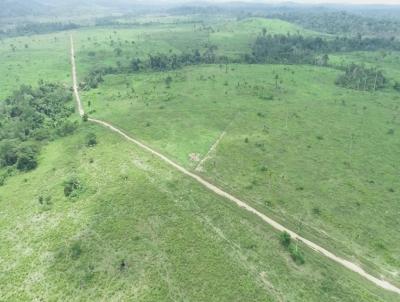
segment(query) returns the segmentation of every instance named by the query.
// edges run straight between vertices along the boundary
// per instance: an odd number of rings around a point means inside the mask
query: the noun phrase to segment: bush
[[[291,243],[291,238],[290,234],[285,231],[282,233],[281,233],[280,237],[280,241],[282,245],[286,248],[288,248]]]
[[[78,125],[78,123],[67,120],[66,121],[61,124],[61,125],[57,130],[57,134],[62,137],[64,137],[71,134],[77,129]]]
[[[297,243],[296,245],[292,242],[290,234],[285,231],[281,233],[280,237],[280,241],[283,247],[289,252],[291,257],[296,264],[301,265],[305,263],[304,257],[300,250],[298,248]]]
[[[28,146],[24,146],[18,150],[17,157],[18,157],[17,162],[17,169],[21,171],[27,171],[35,169],[37,166],[37,154],[39,153],[39,149],[36,146],[32,145],[26,145]]]
[[[88,147],[92,147],[96,145],[97,143],[97,138],[95,134],[93,133],[89,133],[88,135],[87,133],[86,140],[86,144]]]
[[[71,257],[73,260],[77,260],[80,256],[82,252],[82,249],[79,243],[77,242],[75,242],[71,247]]]
[[[293,260],[296,264],[301,265],[305,263],[304,257],[300,250],[298,249],[297,245],[290,244],[288,248],[290,255]]]
[[[81,191],[82,187],[80,180],[77,177],[73,176],[64,182],[64,195],[67,197],[73,197],[78,195],[79,191]]]

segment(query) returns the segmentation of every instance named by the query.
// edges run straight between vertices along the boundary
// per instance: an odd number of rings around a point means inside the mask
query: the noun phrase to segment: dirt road
[[[84,115],[84,111],[80,97],[78,90],[78,85],[76,69],[75,56],[74,43],[72,35],[70,36],[71,54],[72,76],[73,82],[73,89],[75,97],[77,104],[78,112],[81,117]]]
[[[311,249],[340,264],[346,268],[356,273],[380,287],[387,290],[400,294],[400,289],[387,281],[375,277],[363,270],[361,267],[354,263],[337,256],[331,252],[316,244],[304,238],[275,221],[244,202],[207,181],[198,175],[191,172],[145,144],[131,137],[116,127],[109,123],[104,121],[92,118],[89,118],[88,120],[103,126],[120,135],[125,139],[133,143],[159,158],[187,176],[195,180],[208,189],[220,196],[234,203],[238,206],[252,213],[277,230],[282,232],[285,231],[290,234],[293,239],[298,240],[302,242]],[[72,73],[74,92],[80,116],[83,116],[84,112],[80,97],[79,96],[77,81],[75,60],[73,43],[73,39],[71,35],[71,55]]]

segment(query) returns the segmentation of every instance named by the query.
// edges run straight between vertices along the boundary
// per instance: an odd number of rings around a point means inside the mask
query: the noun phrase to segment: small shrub
[[[78,178],[74,176],[73,176],[68,179],[68,180],[64,182],[64,195],[67,197],[73,197],[77,195],[82,188],[82,185]]]
[[[285,231],[281,233],[280,237],[280,241],[283,247],[288,248],[291,243],[291,238],[290,234]]]
[[[387,132],[388,135],[394,135],[395,131],[394,129],[389,129]]]
[[[85,112],[85,114],[83,114],[82,118],[83,122],[87,122],[88,120],[88,116]]]
[[[120,263],[119,268],[120,271],[122,271],[126,269],[127,265],[126,261],[125,260],[124,258]]]
[[[250,142],[248,141],[250,140],[246,137],[244,141],[246,143]]]
[[[95,134],[93,133],[88,133],[86,137],[86,144],[88,147],[92,147],[96,145],[97,143],[97,138]]]
[[[297,245],[290,244],[289,247],[289,252],[291,257],[296,264],[301,265],[305,263],[304,257],[302,253],[298,248]]]
[[[82,249],[79,243],[77,242],[75,242],[71,247],[71,257],[73,260],[77,260],[80,256],[82,252]]]
[[[170,88],[170,86],[172,82],[172,77],[170,76],[168,76],[165,80],[166,87],[169,88]]]
[[[315,206],[312,210],[312,213],[315,215],[320,215],[321,213],[321,212],[320,208],[316,207]]]

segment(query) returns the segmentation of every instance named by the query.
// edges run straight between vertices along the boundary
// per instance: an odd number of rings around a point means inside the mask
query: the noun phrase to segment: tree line
[[[319,37],[307,37],[300,35],[274,35],[266,34],[266,30],[263,30],[263,33],[257,37],[252,47],[252,53],[244,56],[246,63],[267,63],[290,64],[315,64],[321,61],[322,54],[322,65],[327,64],[325,55],[329,53],[338,52],[365,51],[390,50],[400,50],[400,43],[393,39],[375,38],[368,37],[364,38],[360,35],[354,38],[344,37],[337,37],[333,39],[326,39]]]
[[[74,23],[46,22],[41,23],[29,23],[21,25],[11,28],[7,30],[0,30],[0,37],[7,37],[24,36],[38,34],[43,34],[60,31],[66,31],[76,29],[80,27],[80,25]]]
[[[165,71],[178,69],[188,65],[207,64],[218,64],[239,63],[243,62],[240,58],[233,59],[226,56],[217,55],[217,46],[213,45],[208,45],[205,50],[201,51],[197,49],[190,52],[186,52],[179,54],[165,54],[161,53],[157,54],[149,54],[147,58],[143,59],[139,58],[131,58],[129,65],[124,66],[119,64],[115,67],[103,67],[92,70],[80,85],[80,88],[86,90],[93,88],[97,88],[100,83],[103,82],[103,77],[108,74],[129,73],[144,71]]]
[[[329,66],[329,53],[360,51],[395,50],[400,50],[400,43],[393,39],[363,37],[360,35],[352,38],[346,37],[338,37],[330,39],[319,37],[310,37],[299,35],[267,34],[267,30],[263,29],[254,42],[249,53],[234,57],[217,54],[218,46],[211,44],[207,44],[203,50],[195,49],[190,52],[186,52],[178,54],[148,54],[148,58],[132,58],[127,65],[118,64],[114,67],[109,67],[97,68],[91,71],[81,84],[81,89],[87,90],[93,88],[97,88],[102,81],[105,74],[131,73],[143,71],[165,71],[178,69],[188,65],[207,64],[226,64],[235,63],[258,64],[310,64],[324,66]],[[369,70],[359,66],[356,70],[365,72],[362,75],[356,74],[355,78],[345,75],[345,79],[350,80],[350,83],[357,81],[359,76],[365,81],[365,74],[370,74]],[[380,81],[384,79],[382,73],[378,73],[377,85],[374,85],[374,90],[381,88]],[[365,90],[371,90],[369,78],[365,85]],[[348,84],[353,88],[359,85]],[[337,83],[342,83],[343,79],[339,79]],[[119,51],[114,51],[118,57]]]
[[[270,18],[275,18],[297,24],[305,28],[317,31],[336,35],[341,34],[351,36],[356,36],[357,34],[370,35],[380,35],[389,36],[398,34],[400,30],[400,21],[387,18],[379,18],[350,13],[344,11],[320,12],[293,11],[291,12],[286,12],[267,14],[266,16]]]

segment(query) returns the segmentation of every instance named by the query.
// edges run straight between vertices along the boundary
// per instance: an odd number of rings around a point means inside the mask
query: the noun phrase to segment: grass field
[[[211,301],[273,301],[280,300],[303,301],[355,301],[395,301],[396,297],[381,291],[345,270],[300,246],[305,254],[306,264],[300,267],[291,260],[280,245],[278,234],[254,217],[210,193],[158,161],[105,130],[85,125],[76,135],[51,143],[42,154],[39,168],[31,173],[14,176],[1,190],[0,211],[1,263],[0,286],[1,300],[29,301],[39,299],[78,301],[104,299],[111,301],[130,299],[137,301],[203,301],[207,299]],[[64,197],[62,183],[72,175],[78,177],[83,187],[77,197],[71,199]],[[92,149],[85,146],[84,137],[88,131],[95,132],[99,139],[98,145]],[[39,195],[47,201],[40,205]]]
[[[76,41],[77,55],[80,76],[83,77],[96,67],[115,66],[119,62],[124,65],[128,65],[131,59],[137,57],[144,59],[151,53],[179,53],[196,49],[203,49],[209,42],[217,46],[217,54],[235,56],[249,51],[252,40],[265,28],[271,33],[300,33],[308,35],[314,33],[283,21],[257,18],[244,19],[238,23],[228,18],[218,22],[213,19],[204,24],[196,23],[198,16],[184,19],[167,17],[153,17],[154,23],[149,23],[150,17],[131,20],[121,20],[125,22],[134,21],[133,25],[105,27],[94,27],[83,28],[72,33]],[[0,61],[0,72],[4,75],[0,77],[0,99],[5,98],[22,84],[36,85],[39,80],[70,82],[69,51],[69,32],[59,32],[43,35],[37,35],[4,39],[0,41],[0,56],[5,59]],[[115,52],[116,47],[123,51],[118,57]],[[190,23],[173,23],[178,21]]]
[[[70,84],[69,41],[69,37],[67,33],[56,33],[45,35],[39,35],[28,37],[22,37],[0,40],[0,74],[0,101],[8,96],[22,84],[29,85],[36,85],[39,80],[52,81],[59,81]]]
[[[280,242],[279,234],[259,219],[215,195],[114,134],[89,123],[82,123],[76,133],[68,137],[49,142],[41,153],[38,168],[28,173],[14,173],[0,189],[0,301],[64,300],[73,301],[97,300],[180,301],[395,301],[399,297],[380,289],[347,270],[298,244],[305,258],[305,265],[296,265]],[[358,263],[377,276],[400,285],[399,211],[400,94],[390,87],[374,93],[352,91],[334,86],[339,70],[317,66],[251,65],[195,65],[170,72],[143,72],[135,74],[108,75],[98,89],[82,92],[84,104],[90,116],[106,120],[250,204],[296,232],[339,255]],[[75,31],[0,40],[0,100],[4,99],[22,84],[35,85],[41,79],[71,85],[69,34],[74,35],[78,75],[81,81],[95,67],[126,65],[135,57],[144,59],[155,53],[180,53],[216,44],[218,54],[234,57],[250,50],[251,43],[264,27],[269,33],[321,35],[283,21],[255,18],[240,20],[217,17],[198,23],[201,17],[150,16],[137,19],[120,19],[132,25],[83,28]],[[381,67],[392,82],[398,77],[398,53],[368,53],[330,54],[330,63],[336,65],[356,62]],[[82,185],[75,198],[64,197],[63,183],[72,177],[78,179]],[[90,131],[97,135],[99,143],[91,149],[85,145],[85,137]],[[220,141],[209,154],[210,149],[221,136]],[[208,155],[200,169],[198,162]],[[168,75],[173,81],[166,85]],[[116,47],[123,51],[116,55]]]
[[[352,91],[335,87],[334,82],[338,71],[326,68],[293,66],[260,66],[232,65],[227,73],[225,67],[204,66],[187,68],[178,72],[141,74],[128,76],[109,76],[101,87],[84,94],[84,99],[92,103],[93,116],[112,122],[188,167],[194,168],[198,163],[191,160],[191,153],[203,157],[224,130],[226,133],[210,160],[206,161],[204,175],[269,214],[328,247],[337,248],[349,257],[355,257],[368,267],[378,270],[387,277],[398,281],[399,255],[397,224],[398,208],[396,189],[400,184],[397,175],[399,153],[397,132],[399,120],[398,97],[392,90],[372,94]],[[167,88],[164,80],[169,74],[173,79],[171,88]],[[274,75],[278,73],[282,82],[276,89]]]

